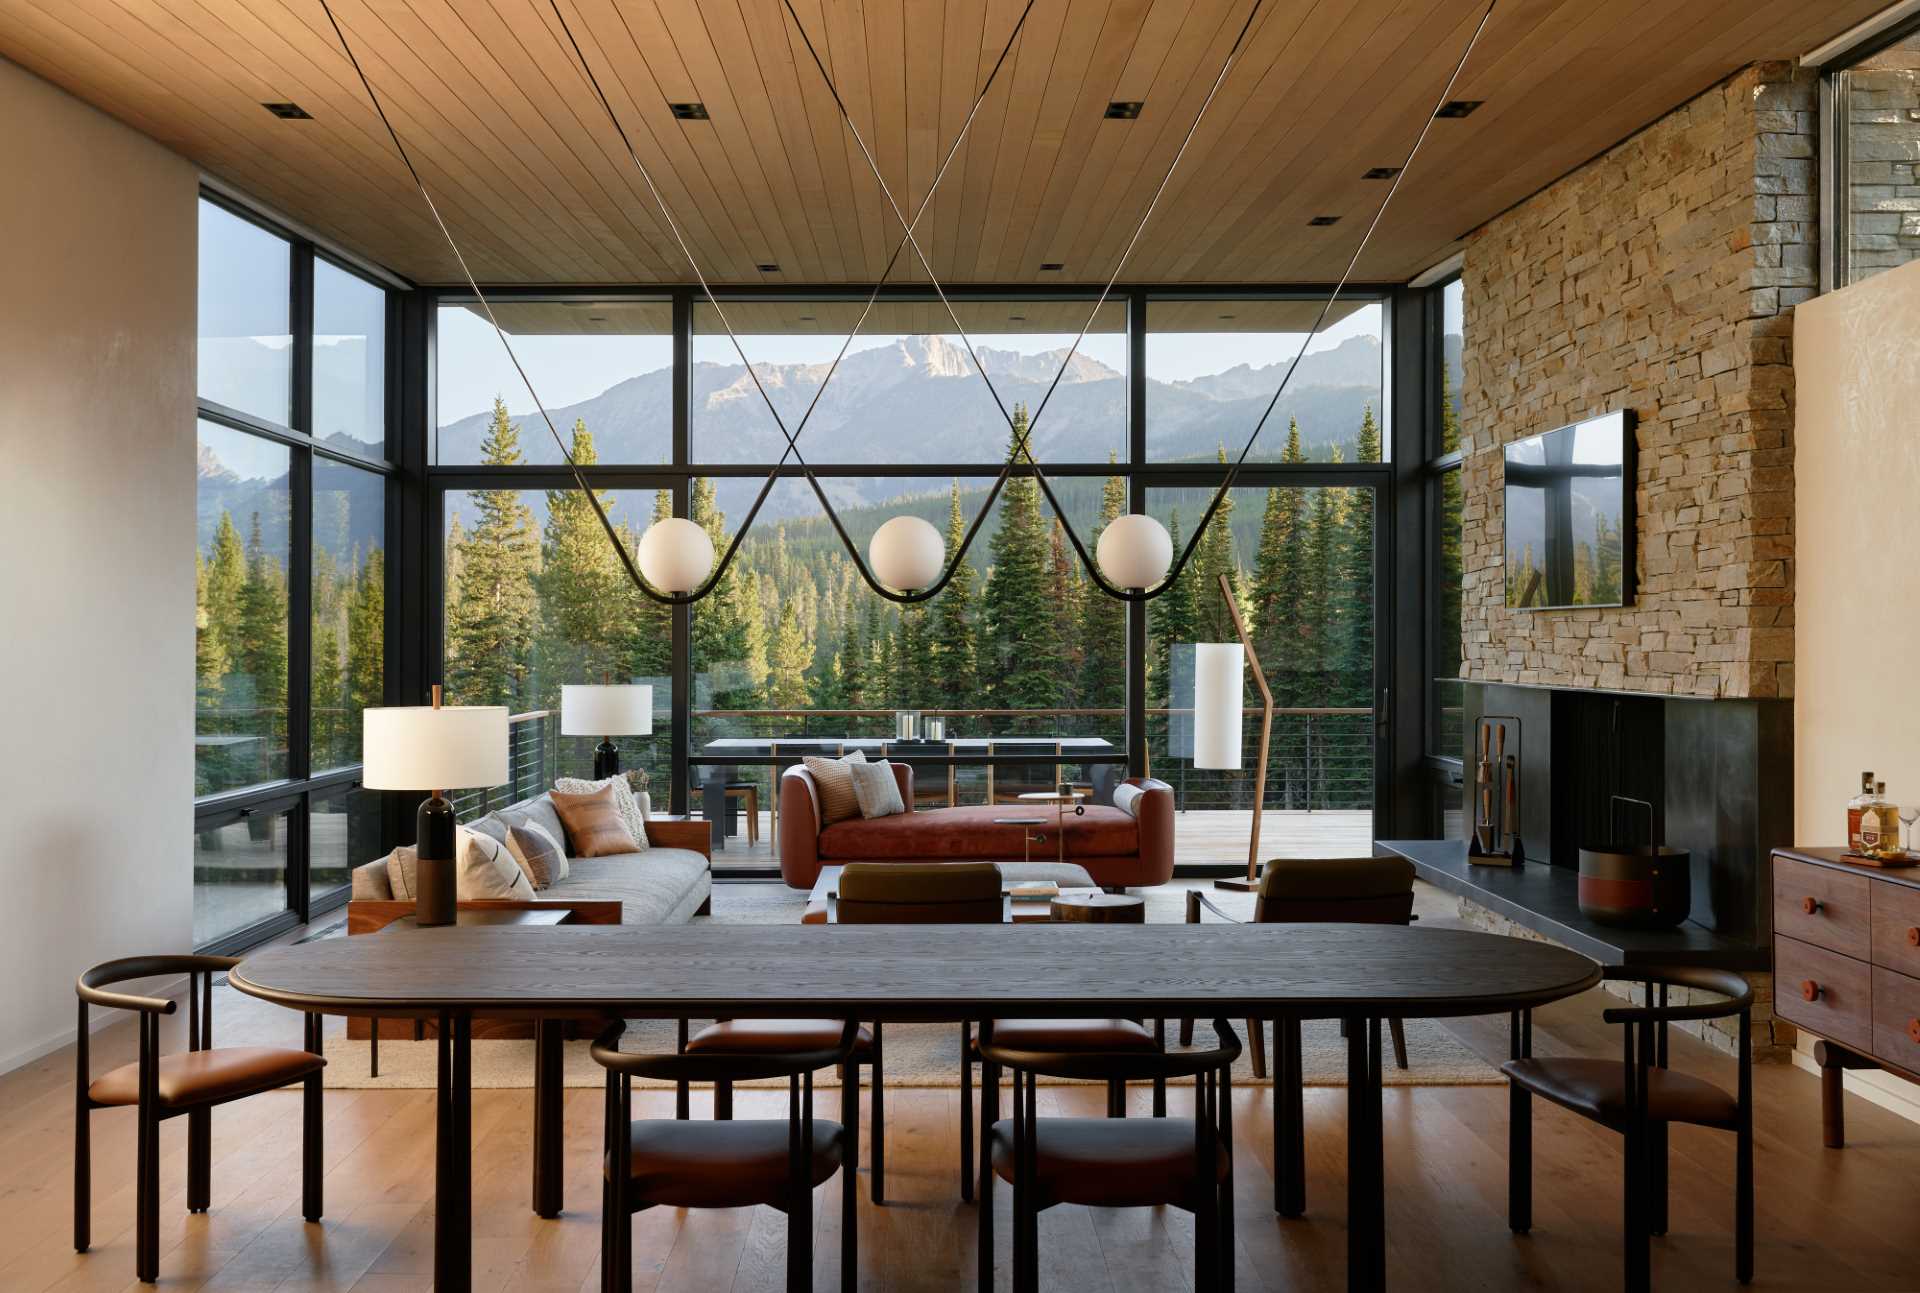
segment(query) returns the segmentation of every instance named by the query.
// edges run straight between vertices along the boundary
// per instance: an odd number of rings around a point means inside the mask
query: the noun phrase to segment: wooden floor
[[[310,1227],[299,1218],[299,1096],[276,1092],[215,1111],[212,1212],[184,1213],[184,1122],[163,1125],[162,1286],[171,1289],[404,1291],[430,1287],[434,1116],[431,1091],[329,1091],[326,1100],[326,1221]],[[1536,1229],[1515,1238],[1504,1225],[1507,1094],[1502,1087],[1388,1089],[1384,1093],[1390,1281],[1397,1290],[1617,1289],[1620,1147],[1615,1137],[1536,1101]],[[1821,1149],[1817,1081],[1782,1064],[1757,1071],[1758,1281],[1760,1288],[1911,1290],[1920,1286],[1913,1241],[1920,1128],[1858,1100],[1849,1100],[1851,1148]],[[12,1292],[140,1288],[132,1281],[133,1113],[117,1109],[95,1116],[94,1249],[83,1257],[71,1251],[72,1051],[67,1049],[0,1079],[0,1288]],[[567,1092],[567,1213],[546,1223],[529,1212],[530,1093],[480,1090],[473,1099],[475,1286],[487,1289],[574,1290],[597,1286],[599,1091]],[[956,1198],[957,1091],[908,1089],[889,1094],[889,1206],[860,1205],[862,1285],[891,1291],[973,1288],[976,1212]],[[1344,1092],[1308,1091],[1308,1215],[1282,1222],[1271,1211],[1270,1108],[1264,1088],[1235,1091],[1237,1280],[1241,1289],[1338,1290],[1345,1280]],[[1186,1213],[1057,1208],[1042,1218],[1044,1288],[1068,1290],[1165,1290],[1189,1286],[1192,1230]],[[636,1288],[696,1292],[781,1287],[785,1218],[764,1209],[711,1213],[648,1212],[635,1220]],[[1683,1127],[1673,1133],[1672,1234],[1654,1244],[1657,1289],[1732,1288],[1730,1137]],[[1537,1016],[1536,1051],[1616,1056],[1618,1043],[1591,996],[1547,1008]],[[216,1007],[219,1043],[297,1044],[299,1020],[221,988]],[[818,1192],[816,1288],[837,1288],[838,1181]],[[1675,1040],[1675,1066],[1731,1084],[1731,1064],[1684,1037]],[[1042,1110],[1098,1114],[1104,1097],[1090,1089],[1042,1088]],[[96,1072],[131,1058],[134,1037],[123,1024],[97,1035]],[[1503,1019],[1460,1023],[1467,1042],[1496,1059],[1506,1052]],[[741,1092],[740,1116],[779,1116],[784,1094]],[[635,1093],[639,1113],[671,1117],[670,1097]],[[1008,1252],[1005,1190],[1000,1191],[998,1253]]]

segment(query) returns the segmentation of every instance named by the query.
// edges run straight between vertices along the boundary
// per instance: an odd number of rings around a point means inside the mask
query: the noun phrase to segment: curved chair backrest
[[[837,897],[832,909],[834,923],[971,924],[995,924],[1004,922],[1007,906],[999,868],[991,863],[850,863],[842,868]]]
[[[1255,908],[1255,923],[1298,923],[1331,922],[1405,924],[1412,915],[1414,872],[1411,862],[1396,856],[1320,859],[1278,859],[1268,862],[1261,877]]]
[[[124,958],[91,967],[80,975],[76,985],[77,994],[83,1002],[113,1008],[173,1014],[177,1003],[171,999],[104,991],[107,986],[133,979],[185,974],[213,973],[229,970],[240,963],[239,958],[165,954]]]
[[[994,1042],[992,1020],[982,1023],[979,1044],[980,1055],[988,1062],[1023,1073],[1060,1078],[1094,1081],[1138,1081],[1187,1077],[1209,1072],[1229,1070],[1243,1050],[1239,1038],[1229,1021],[1217,1018],[1213,1024],[1219,1043],[1214,1049],[1155,1052],[1048,1052],[1004,1047]]]
[[[1732,971],[1703,967],[1634,966],[1603,969],[1603,978],[1610,981],[1644,983],[1647,987],[1646,1004],[1639,1007],[1619,1007],[1603,1010],[1603,1019],[1609,1023],[1666,1023],[1680,1021],[1698,1021],[1729,1017],[1749,1011],[1753,1003],[1753,986],[1742,976]],[[1723,1000],[1671,1006],[1666,1004],[1668,987],[1679,987],[1713,993]],[[1660,1005],[1653,1004],[1653,987],[1660,987]]]
[[[612,1075],[636,1076],[668,1081],[738,1081],[782,1077],[797,1077],[849,1061],[858,1033],[858,1022],[846,1021],[839,1042],[832,1047],[807,1051],[735,1053],[698,1052],[693,1054],[631,1053],[619,1050],[619,1042],[626,1029],[625,1021],[614,1021],[596,1038],[591,1048],[592,1058]]]

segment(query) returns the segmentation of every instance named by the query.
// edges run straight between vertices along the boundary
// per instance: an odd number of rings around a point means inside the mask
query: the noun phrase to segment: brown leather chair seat
[[[287,1085],[325,1067],[324,1056],[303,1051],[256,1047],[236,1047],[175,1053],[158,1059],[157,1094],[161,1107],[216,1103]],[[129,1063],[99,1076],[89,1087],[89,1097],[99,1105],[136,1105],[139,1101],[139,1064]]]
[[[656,1205],[695,1208],[723,1208],[786,1203],[789,1186],[790,1122],[785,1118],[766,1120],[694,1121],[647,1120],[631,1123],[629,1133],[631,1190],[634,1198]],[[817,1186],[829,1180],[842,1163],[840,1123],[817,1118],[812,1121],[811,1183]]]
[[[1035,1147],[1037,1206],[1044,1208],[1060,1203],[1107,1207],[1161,1206],[1173,1192],[1184,1198],[1193,1196],[1196,1172],[1196,1127],[1188,1118],[1105,1119],[1048,1117],[1037,1120],[1038,1138]],[[1013,1123],[1004,1118],[993,1124],[991,1153],[994,1172],[1001,1180],[1013,1181]],[[1227,1154],[1217,1156],[1219,1179],[1224,1181],[1230,1168]]]
[[[1110,1052],[1155,1051],[1159,1048],[1150,1029],[1132,1019],[1014,1019],[993,1021],[993,1034],[996,1044],[1009,1049],[1057,1052],[1072,1051]],[[977,1037],[973,1046],[977,1053]]]
[[[1627,1123],[1629,1112],[1625,1067],[1619,1060],[1571,1058],[1526,1058],[1503,1063],[1501,1071],[1524,1089],[1591,1119],[1618,1128]],[[1649,1068],[1648,1113],[1653,1122],[1695,1124],[1733,1130],[1739,1121],[1737,1100],[1711,1083],[1669,1069]]]
[[[716,1022],[694,1033],[687,1042],[686,1053],[777,1054],[831,1049],[839,1044],[843,1028],[840,1021],[822,1019],[749,1019]],[[863,1057],[871,1052],[872,1031],[863,1024],[857,1031],[854,1054]]]

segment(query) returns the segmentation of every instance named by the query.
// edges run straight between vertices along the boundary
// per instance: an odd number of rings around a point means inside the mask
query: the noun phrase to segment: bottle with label
[[[1897,853],[1899,836],[1897,811],[1885,795],[1886,782],[1875,782],[1874,790],[1861,812],[1861,854],[1874,858],[1888,858]]]
[[[1862,773],[1862,786],[1860,794],[1850,800],[1847,807],[1847,847],[1850,852],[1864,853],[1861,835],[1862,814],[1873,793],[1874,775],[1870,770]]]

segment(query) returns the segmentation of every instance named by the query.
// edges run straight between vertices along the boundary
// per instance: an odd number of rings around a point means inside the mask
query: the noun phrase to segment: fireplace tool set
[[[1488,715],[1477,720],[1475,744],[1478,752],[1472,795],[1472,827],[1468,839],[1468,861],[1478,865],[1519,866],[1525,862],[1525,849],[1520,835],[1522,723],[1518,716]]]

